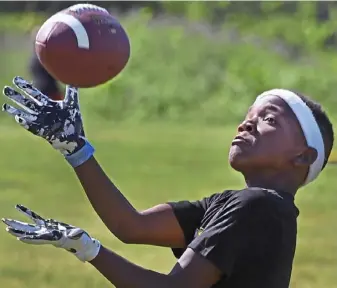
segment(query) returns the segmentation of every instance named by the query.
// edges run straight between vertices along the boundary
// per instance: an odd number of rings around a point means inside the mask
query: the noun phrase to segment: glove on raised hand
[[[35,135],[41,137],[49,142],[53,147],[61,152],[72,166],[76,167],[82,164],[94,154],[94,149],[83,135],[84,135],[82,120],[79,105],[79,93],[77,88],[67,85],[64,101],[54,101],[45,95],[21,77],[15,77],[12,82],[23,93],[20,93],[8,86],[4,87],[3,94],[19,106],[19,109],[8,104],[4,104],[2,110],[8,113],[14,117],[17,123]]]

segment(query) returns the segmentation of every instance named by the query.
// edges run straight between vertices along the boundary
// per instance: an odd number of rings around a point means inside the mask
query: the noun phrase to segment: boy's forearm
[[[173,287],[180,288],[172,284],[172,277],[168,275],[162,274],[149,270],[143,268],[132,263],[128,261],[122,257],[107,249],[102,246],[99,253],[96,258],[89,262],[116,287],[119,288],[169,288]]]
[[[111,232],[122,241],[127,240],[128,235],[137,224],[139,214],[137,211],[110,180],[97,162],[93,156],[83,164],[74,169],[83,187],[90,202],[97,213]]]

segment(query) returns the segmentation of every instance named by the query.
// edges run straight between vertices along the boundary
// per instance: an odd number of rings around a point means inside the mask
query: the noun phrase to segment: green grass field
[[[323,103],[333,121],[337,125],[335,96],[337,57],[332,53],[315,51],[298,59],[285,58],[263,46],[255,46],[245,42],[233,42],[224,37],[228,31],[224,30],[213,36],[184,30],[182,26],[174,22],[170,25],[156,26],[148,23],[148,16],[141,14],[124,21],[132,42],[132,58],[128,67],[119,79],[96,89],[85,91],[81,103],[87,134],[97,149],[96,157],[118,186],[138,209],[144,209],[162,202],[186,199],[194,200],[227,189],[241,188],[244,184],[239,174],[231,170],[227,163],[228,148],[235,131],[235,126],[242,117],[255,95],[265,89],[276,87],[295,88]],[[0,163],[1,181],[0,217],[22,218],[14,208],[14,204],[21,203],[47,217],[52,217],[84,228],[110,248],[136,263],[161,272],[168,272],[175,261],[169,249],[122,244],[111,235],[90,206],[74,174],[60,155],[40,139],[35,138],[0,113],[0,147],[3,159]],[[328,165],[318,181],[299,191],[296,202],[300,210],[298,244],[292,278],[292,288],[337,288],[337,195],[335,190],[337,166]],[[112,287],[90,265],[80,263],[74,256],[51,247],[33,247],[20,243],[6,233],[4,225],[0,231],[0,287],[21,288],[53,288],[60,287],[75,288]],[[14,75],[27,76],[28,42],[19,37],[8,38],[0,56],[0,85],[10,85]],[[297,31],[294,23],[282,18],[281,26],[287,35]],[[269,20],[260,24],[277,32],[281,30],[269,26]],[[315,30],[311,35],[307,40],[316,39],[320,34]],[[18,22],[12,17],[13,24]]]
[[[230,170],[227,164],[227,155],[230,139],[235,132],[234,127],[212,127],[158,125],[110,125],[102,121],[98,122],[86,112],[85,114],[87,133],[97,149],[97,157],[105,169],[124,193],[138,209],[142,209],[168,200],[195,199],[228,188],[240,188],[243,184],[240,175]],[[35,210],[44,216],[51,217],[68,222],[86,229],[110,248],[138,264],[167,273],[175,261],[169,249],[122,244],[111,235],[93,211],[72,172],[60,155],[40,139],[34,137],[7,119],[3,119],[0,129],[0,147],[2,151],[1,172],[1,216],[24,219],[14,209],[15,203],[21,203]],[[336,287],[337,279],[337,237],[335,233],[337,212],[336,213],[337,200],[335,188],[337,184],[335,167],[329,165],[316,183],[299,192],[296,202],[300,209],[298,246],[293,274],[292,287],[308,288],[315,287]],[[66,252],[50,247],[33,247],[20,243],[1,229],[0,234],[0,271],[1,287],[22,288],[42,287],[46,288],[67,287],[109,287],[109,283],[98,274],[90,265],[81,263],[74,257]]]

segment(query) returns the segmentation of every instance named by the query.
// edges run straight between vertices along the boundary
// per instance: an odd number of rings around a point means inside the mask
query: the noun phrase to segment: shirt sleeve
[[[186,246],[185,248],[173,248],[172,250],[176,258],[179,258],[183,253],[187,247],[187,245],[193,240],[196,231],[199,227],[208,207],[216,196],[218,194],[215,194],[210,197],[204,198],[201,200],[191,202],[189,201],[169,202],[168,204],[171,206],[176,217],[184,234]]]
[[[249,249],[256,248],[255,244],[263,246],[266,241],[274,241],[274,230],[277,229],[277,222],[272,216],[271,209],[267,198],[262,195],[245,198],[235,197],[224,207],[219,216],[205,228],[204,232],[194,240],[187,246],[211,262],[226,276],[230,276],[234,266],[242,259],[245,253],[249,253]]]

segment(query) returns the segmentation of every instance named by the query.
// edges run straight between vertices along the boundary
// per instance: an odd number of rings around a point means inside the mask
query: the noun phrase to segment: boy
[[[46,220],[21,205],[16,208],[31,218],[36,224],[29,224],[3,218],[9,232],[23,242],[33,244],[49,244],[69,251],[82,261],[91,263],[116,287],[149,287],[240,288],[285,288],[289,285],[296,244],[298,210],[294,203],[294,196],[299,188],[314,180],[325,167],[334,141],[332,125],[320,106],[305,97],[287,90],[275,89],[262,93],[250,108],[245,119],[238,127],[238,133],[232,143],[229,155],[230,165],[244,176],[247,187],[238,191],[227,190],[195,202],[186,201],[162,204],[139,213],[106,176],[94,157],[94,149],[83,136],[83,128],[78,102],[78,90],[68,85],[64,102],[54,102],[20,77],[15,77],[14,84],[32,98],[25,98],[9,86],[4,88],[4,95],[29,110],[21,110],[4,103],[3,110],[14,116],[17,123],[34,134],[46,139],[55,149],[59,150],[74,169],[91,203],[108,228],[123,242],[171,247],[178,261],[169,274],[165,275],[136,266],[101,245],[99,241],[91,237],[83,230],[55,220]]]

